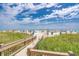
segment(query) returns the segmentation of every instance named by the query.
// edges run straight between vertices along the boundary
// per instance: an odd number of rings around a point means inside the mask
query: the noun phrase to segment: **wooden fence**
[[[74,56],[75,55],[72,51],[68,51],[68,53],[58,52],[51,51],[39,50],[31,48],[28,48],[27,53],[28,56]]]
[[[36,37],[29,37],[31,38],[27,38],[23,40],[24,39],[16,41],[5,45],[0,45],[0,54],[1,56],[5,55],[8,56],[6,55],[11,55],[15,54],[17,50],[31,43]]]
[[[27,55],[30,56],[75,56],[75,54],[71,51],[65,52],[67,53],[61,52],[57,52],[51,51],[39,50],[35,49],[36,46],[39,41],[44,37],[41,37],[41,39],[39,39],[37,43],[33,46],[35,47],[29,48],[27,50]]]

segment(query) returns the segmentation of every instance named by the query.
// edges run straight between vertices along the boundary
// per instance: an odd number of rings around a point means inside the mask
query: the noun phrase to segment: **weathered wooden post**
[[[68,51],[69,56],[75,56],[75,55],[72,51]]]
[[[26,45],[26,41],[24,41],[24,45]]]
[[[0,51],[0,55],[1,57],[1,53]]]
[[[0,56],[4,56],[4,52],[2,52],[4,51],[0,52]],[[0,50],[3,46],[3,44],[0,44]]]
[[[28,48],[27,51],[27,56],[31,56],[30,48]]]

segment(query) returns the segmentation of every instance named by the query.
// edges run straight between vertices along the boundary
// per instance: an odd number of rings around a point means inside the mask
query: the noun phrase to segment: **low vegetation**
[[[0,44],[5,44],[18,40],[26,38],[28,38],[30,35],[24,33],[20,33],[10,32],[0,32]]]
[[[0,32],[0,44],[6,45],[5,44],[11,43],[18,40],[25,40],[25,38],[27,38],[31,36],[31,35],[25,33],[21,33],[9,32]],[[28,44],[21,43],[21,44],[14,46],[13,47],[8,49],[4,51],[3,51],[5,56],[11,55],[12,54],[21,48],[27,45]]]
[[[63,52],[73,51],[75,54],[75,55],[79,55],[79,34],[61,34],[61,35],[53,37],[48,37],[44,39],[43,39],[37,44],[36,48],[42,50],[54,51]]]

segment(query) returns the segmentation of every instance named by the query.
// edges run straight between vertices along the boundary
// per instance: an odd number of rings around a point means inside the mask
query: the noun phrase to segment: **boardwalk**
[[[16,56],[27,56],[27,48],[32,48],[39,40],[43,35],[42,33],[38,32],[34,34],[37,38],[30,44],[27,46],[25,48],[15,55]]]

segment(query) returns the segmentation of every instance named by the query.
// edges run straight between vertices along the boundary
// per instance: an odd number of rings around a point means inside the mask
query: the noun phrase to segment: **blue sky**
[[[0,3],[0,30],[7,29],[79,29],[79,25],[78,27],[79,23],[79,3]]]

